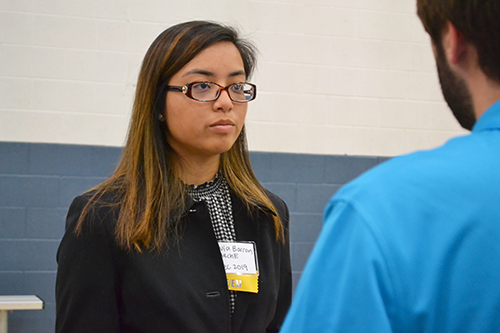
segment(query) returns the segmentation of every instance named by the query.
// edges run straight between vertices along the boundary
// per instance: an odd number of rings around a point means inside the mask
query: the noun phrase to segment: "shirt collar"
[[[478,119],[473,127],[472,132],[477,132],[485,130],[500,130],[500,100],[495,102],[491,107],[487,109],[483,115]]]

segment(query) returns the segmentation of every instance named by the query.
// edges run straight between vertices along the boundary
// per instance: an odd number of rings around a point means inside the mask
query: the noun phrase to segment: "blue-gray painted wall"
[[[59,242],[64,232],[65,215],[72,198],[102,181],[112,172],[121,152],[121,148],[88,146],[0,142],[0,295],[37,295],[45,301],[45,309],[41,311],[15,311],[9,314],[9,333],[32,332],[54,332],[55,306],[54,287],[57,266],[55,256]],[[291,215],[290,225],[292,264],[295,286],[321,228],[323,210],[330,197],[344,184],[387,158],[270,153],[252,152],[251,159],[254,170],[258,178],[265,187],[282,197],[288,205]]]

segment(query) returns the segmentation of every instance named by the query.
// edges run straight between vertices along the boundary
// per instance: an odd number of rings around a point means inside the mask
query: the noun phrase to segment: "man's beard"
[[[470,92],[464,80],[456,75],[451,69],[446,59],[442,46],[438,44],[437,49],[436,61],[439,80],[444,98],[461,126],[467,130],[471,130],[476,121],[472,99]]]

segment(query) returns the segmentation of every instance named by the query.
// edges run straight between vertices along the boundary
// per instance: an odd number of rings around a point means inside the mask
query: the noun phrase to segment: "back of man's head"
[[[447,22],[452,23],[468,42],[475,46],[478,53],[480,68],[490,79],[500,84],[500,0],[417,0],[417,12],[423,24],[425,29],[429,34],[434,44],[440,45],[442,34]]]

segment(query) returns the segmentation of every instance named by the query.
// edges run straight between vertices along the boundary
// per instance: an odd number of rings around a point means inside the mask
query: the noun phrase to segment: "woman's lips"
[[[228,120],[222,120],[210,125],[211,126],[209,127],[218,133],[227,133],[231,132],[234,128],[235,126],[233,122]]]

